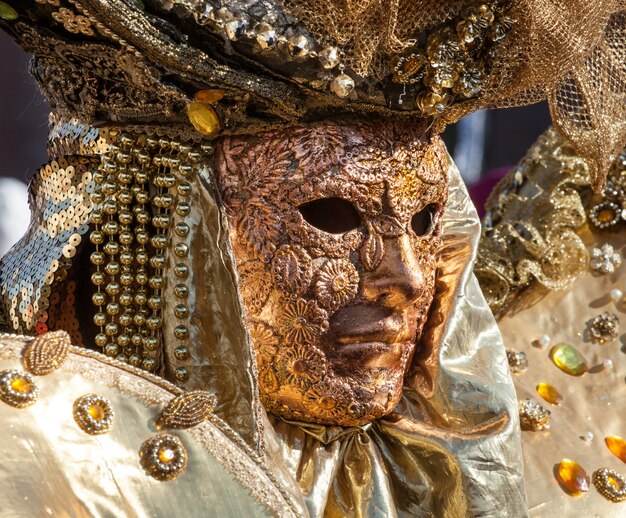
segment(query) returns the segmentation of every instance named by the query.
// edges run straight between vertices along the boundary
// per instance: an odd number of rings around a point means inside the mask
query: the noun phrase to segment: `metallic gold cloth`
[[[626,263],[613,274],[597,275],[588,270],[582,273],[568,290],[549,292],[534,305],[512,315],[506,315],[498,322],[507,347],[527,353],[529,368],[525,373],[515,376],[514,380],[519,399],[533,397],[551,412],[551,429],[546,432],[522,432],[527,494],[530,516],[540,518],[558,516],[596,516],[604,518],[622,518],[626,512],[626,503],[616,504],[603,498],[593,487],[582,497],[571,497],[562,490],[554,476],[554,467],[564,458],[575,459],[590,475],[598,468],[607,467],[626,475],[626,465],[609,451],[603,440],[608,435],[626,436],[626,402],[624,382],[626,375],[626,362],[624,356],[624,327],[626,323],[626,307],[622,304],[616,306],[607,295],[614,287],[623,290],[626,279]],[[549,359],[550,346],[563,342],[569,343],[578,349],[586,358],[590,371],[582,377],[573,377],[559,370]],[[621,321],[620,338],[602,345],[589,342],[585,332],[587,322],[605,311],[616,313]],[[626,243],[625,233],[593,234],[586,227],[579,235],[588,247],[596,247],[608,242],[620,251]],[[536,394],[536,385],[545,381],[556,387],[563,396],[563,402],[558,408],[544,401]],[[551,337],[551,345],[543,350],[530,344],[544,333]],[[604,359],[612,359],[613,369],[602,370],[601,365]],[[594,435],[593,441],[585,442],[582,438],[590,430]]]
[[[181,391],[176,387],[144,372],[88,351],[74,348],[61,369],[47,376],[34,378],[41,390],[38,402],[26,409],[17,409],[0,402],[0,448],[3,464],[0,474],[0,516],[112,517],[193,516],[299,516],[304,512],[296,494],[276,485],[274,476],[230,429],[219,419],[213,417],[192,429],[167,431],[181,438],[189,456],[185,471],[175,481],[161,482],[153,479],[143,472],[139,462],[139,450],[142,442],[157,434],[152,422],[168,400]],[[115,415],[110,433],[96,437],[82,432],[73,420],[72,407],[74,400],[89,392],[109,398]],[[5,335],[0,338],[0,369],[22,369],[20,356],[24,345],[24,340]]]
[[[404,397],[396,412],[367,426],[345,429],[273,420],[281,451],[288,468],[299,482],[311,516],[439,516],[447,518],[461,516],[524,516],[526,512],[518,428],[517,405],[499,332],[472,272],[479,225],[476,214],[455,166],[450,166],[450,195],[445,219],[444,244],[434,306],[407,382]]]

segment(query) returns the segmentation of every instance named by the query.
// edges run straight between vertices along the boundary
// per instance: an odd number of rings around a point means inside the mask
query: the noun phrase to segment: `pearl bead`
[[[590,430],[583,435],[583,440],[586,442],[590,442],[593,440],[594,436],[594,435]]]
[[[611,359],[605,359],[602,363],[603,368],[606,369],[610,369],[613,367],[613,363]]]
[[[617,303],[621,301],[623,299],[624,295],[623,291],[619,289],[612,289],[610,292],[610,297],[613,302]]]

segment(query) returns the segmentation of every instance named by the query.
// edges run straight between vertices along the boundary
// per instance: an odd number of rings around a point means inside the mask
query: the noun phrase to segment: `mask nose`
[[[423,294],[427,284],[424,273],[412,246],[408,235],[405,234],[384,240],[384,254],[380,263],[373,271],[365,272],[364,276],[362,297],[369,303],[380,305],[392,309],[403,309],[415,303]]]

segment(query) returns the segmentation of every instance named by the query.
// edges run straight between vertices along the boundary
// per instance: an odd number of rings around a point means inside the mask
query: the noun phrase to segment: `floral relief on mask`
[[[281,417],[325,424],[347,426],[365,424],[392,411],[401,398],[404,377],[416,349],[434,294],[437,252],[441,244],[442,217],[447,195],[448,160],[442,141],[415,123],[347,124],[323,123],[248,136],[225,137],[216,145],[215,163],[220,194],[229,219],[231,239],[239,277],[239,287],[257,360],[261,398],[268,411]]]

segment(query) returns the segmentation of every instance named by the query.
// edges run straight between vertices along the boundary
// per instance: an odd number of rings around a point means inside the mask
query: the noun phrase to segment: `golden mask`
[[[261,396],[268,411],[282,417],[344,426],[364,424],[391,412],[401,398],[404,377],[419,341],[434,293],[436,256],[441,240],[441,220],[447,194],[447,159],[442,141],[419,125],[390,123],[378,125],[326,123],[285,129],[254,136],[223,138],[216,147],[215,159],[219,190],[230,220],[230,233],[240,281],[240,290],[257,359]]]

